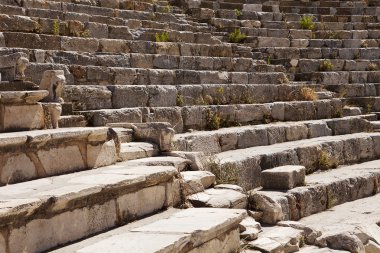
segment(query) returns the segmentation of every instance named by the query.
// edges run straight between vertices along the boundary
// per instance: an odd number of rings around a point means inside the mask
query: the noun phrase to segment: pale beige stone
[[[44,113],[42,106],[39,104],[34,105],[0,105],[0,131],[11,130],[20,130],[41,129],[45,127]]]
[[[46,70],[43,74],[39,87],[39,89],[43,90],[47,90],[50,94],[42,101],[49,102],[63,102],[62,95],[65,83],[66,83],[66,79],[64,75],[64,71],[62,70]]]
[[[33,178],[37,176],[37,172],[35,167],[32,161],[24,154],[20,154],[18,155],[10,156],[7,160],[5,164],[1,169],[1,182],[2,184],[6,184],[14,182],[18,182]]]
[[[247,215],[245,210],[239,209],[208,208],[207,208],[192,208],[173,214],[170,218],[161,220],[155,222],[132,230],[134,232],[145,232],[178,233],[182,233],[191,234],[192,238],[193,246],[197,247],[210,240],[216,237],[214,235],[222,234],[235,227],[237,228],[239,222]],[[196,217],[196,222],[194,222],[194,217]]]
[[[240,246],[239,233],[238,229],[235,229],[227,233],[222,234],[215,238],[189,251],[189,253],[207,253],[214,252],[216,249],[218,253],[228,253],[235,252]]]
[[[54,175],[62,173],[66,173],[72,171],[86,168],[82,155],[78,146],[68,146],[64,147],[53,148],[49,150],[39,150],[37,153],[43,167],[47,175]]]
[[[6,247],[7,247],[6,243],[6,239],[4,238],[3,234],[0,233],[0,252],[6,252]]]
[[[100,145],[95,145],[87,144],[87,166],[90,168],[95,168],[103,166],[106,166],[115,163],[117,159],[116,148],[114,140],[110,140]]]
[[[61,104],[57,103],[45,103],[43,106],[46,108],[50,116],[52,128],[56,129],[59,128],[58,123],[62,112],[62,108]]]
[[[119,209],[119,216],[124,220],[128,220],[135,219],[149,213],[159,210],[164,207],[165,201],[166,201],[165,196],[166,196],[165,192],[166,188],[165,185],[157,185],[151,187],[145,188],[137,192],[127,194],[118,198],[117,201]]]
[[[179,251],[186,245],[190,242],[190,235],[178,234],[145,233],[135,233],[137,232],[130,233],[123,233],[125,234],[116,235],[76,251],[76,253],[101,253],[108,252],[112,249],[112,253],[118,253],[135,252],[144,253],[159,252],[166,253]]]
[[[13,229],[10,233],[9,239],[10,253],[33,252],[39,252],[47,250],[58,245],[84,237],[114,226],[117,219],[115,201],[109,201],[102,205],[96,205],[90,208],[86,208],[78,209],[72,212],[66,212],[48,219],[41,219],[33,220],[27,224],[27,225],[17,229]]]
[[[17,59],[15,73],[15,80],[24,80],[25,78],[25,71],[28,65],[29,61],[26,57],[21,57]]]

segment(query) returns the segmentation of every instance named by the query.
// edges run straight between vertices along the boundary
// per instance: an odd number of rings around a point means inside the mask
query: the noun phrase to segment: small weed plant
[[[241,11],[239,9],[235,9],[235,14],[239,20],[239,16],[240,17],[243,15]]]
[[[320,71],[332,71],[333,69],[333,65],[330,60],[326,59],[322,61],[320,65]]]
[[[229,41],[232,43],[240,43],[244,41],[247,37],[245,34],[241,33],[241,30],[238,28],[233,31],[235,32],[230,33],[229,37]]]
[[[310,15],[305,15],[300,18],[299,23],[302,29],[311,30],[313,30],[315,26],[314,20],[314,16]]]
[[[60,31],[60,21],[57,19],[56,18],[53,22],[52,31],[53,35],[59,35]]]
[[[155,41],[158,42],[169,42],[169,33],[165,31],[160,34],[156,33],[155,36]]]

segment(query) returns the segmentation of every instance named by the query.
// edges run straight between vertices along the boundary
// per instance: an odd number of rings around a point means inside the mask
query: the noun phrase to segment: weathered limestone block
[[[115,85],[111,86],[108,86],[108,89],[111,90],[112,94],[112,104],[113,108],[136,107],[144,107],[148,105],[149,94],[148,91],[147,87],[142,85]]]
[[[252,191],[249,195],[249,206],[254,208],[254,210],[258,210],[262,212],[263,212],[263,217],[262,215],[261,221],[268,224],[275,224],[279,221],[283,220],[284,216],[283,211],[281,205],[274,200],[271,195],[270,192],[266,193],[267,192],[256,192]]]
[[[139,123],[141,124],[136,123],[130,125],[134,132],[134,138],[138,141],[143,141],[152,142],[158,145],[161,151],[170,151],[171,149],[172,140],[174,136],[175,132],[173,128],[171,127],[170,123],[162,122],[152,122],[150,123]]]
[[[304,166],[294,166],[288,165],[290,166],[284,166],[278,167],[271,169],[266,170],[261,173],[261,179],[262,185],[264,189],[279,189],[286,190],[291,189],[297,186],[301,186],[305,184],[305,174],[306,170]]]
[[[185,193],[185,195],[189,195],[200,192],[201,191],[210,187],[215,184],[215,175],[208,171],[185,171],[180,173],[184,181],[182,184],[183,189]]]
[[[27,68],[29,61],[26,54],[24,53],[19,52],[12,54],[8,55],[0,56],[0,68],[2,76],[1,80],[9,81],[24,80],[25,78],[25,69]]]
[[[47,128],[54,128],[54,129],[59,127],[58,125],[62,111],[62,105],[59,103],[44,103],[43,105],[44,111],[45,109],[45,123]],[[46,117],[47,116],[48,114],[48,117]]]
[[[41,164],[45,172],[48,176],[60,174],[64,173],[67,171],[73,171],[82,169],[86,168],[81,152],[78,146],[67,146],[65,147],[61,147],[55,148],[48,150],[40,150],[37,152],[38,158],[41,162]]]
[[[87,144],[87,166],[91,168],[95,168],[104,166],[115,163],[117,159],[116,149],[115,142],[114,140],[104,142],[102,145],[97,145]]]
[[[43,107],[39,104],[32,105],[8,104],[0,104],[0,131],[24,130],[35,129],[41,129],[45,128],[45,117]]]
[[[188,196],[188,200],[196,207],[205,207],[224,208],[245,209],[247,206],[247,196],[244,194],[233,190],[227,189],[208,189],[202,192]]]
[[[45,102],[63,102],[62,95],[65,83],[66,83],[66,79],[63,70],[48,70],[43,73],[39,88],[41,90],[47,90],[50,94],[42,100]]]
[[[25,154],[20,154],[16,155],[13,155],[6,158],[6,155],[3,159],[3,163],[1,171],[1,176],[0,180],[1,184],[5,184],[12,183],[29,180],[36,177],[37,175],[36,167],[30,158]]]
[[[64,98],[65,100],[73,103],[73,110],[89,110],[104,109],[108,109],[112,108],[112,92],[106,87],[101,86],[83,85],[66,85],[64,88]]]

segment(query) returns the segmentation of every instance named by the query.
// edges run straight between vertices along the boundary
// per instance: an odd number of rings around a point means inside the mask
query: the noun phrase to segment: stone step
[[[87,123],[84,116],[80,115],[67,115],[65,116],[61,116],[58,123],[60,128],[75,127],[86,127]]]
[[[26,249],[31,252],[45,251],[53,248],[115,227],[179,203],[178,170],[172,166],[130,166],[125,162],[114,165],[93,170],[80,172],[1,187],[0,192],[2,200],[1,208],[2,212],[0,221],[2,233],[8,235],[2,239],[1,248],[16,252],[21,252]],[[43,226],[47,229],[37,229]],[[66,222],[70,220],[76,222]],[[20,244],[20,240],[25,243]]]
[[[376,217],[378,217],[378,200],[380,199],[380,195],[376,193],[376,195],[335,206],[328,210],[320,213],[314,214],[308,217],[303,218],[299,221],[305,225],[314,227],[322,232],[322,236],[318,239],[317,244],[322,246],[326,243],[330,244],[333,248],[342,248],[352,252],[356,247],[367,252],[378,252],[380,248],[378,244],[380,231],[378,225],[377,226],[378,221]],[[348,243],[341,243],[343,238],[347,238],[346,241],[357,242],[351,244],[351,248]]]
[[[180,173],[183,180],[182,182],[181,180],[181,188],[185,196],[189,196],[189,195],[201,192],[211,187],[215,184],[215,175],[208,171],[183,171]]]
[[[376,16],[376,9],[371,7],[338,7],[334,8],[326,7],[313,7],[291,6],[279,6],[279,11],[282,12],[288,13],[307,14],[312,14],[333,15],[372,15]]]
[[[86,14],[80,14],[73,12],[54,11],[54,13],[47,9],[28,9],[27,11],[21,8],[18,10],[12,9],[10,14],[7,7],[0,5],[0,16],[1,24],[6,28],[2,31],[37,32],[40,34],[50,34],[67,36],[82,37],[107,38],[114,39],[131,39],[132,35],[129,29],[133,30],[148,29],[158,29],[180,31],[203,32],[207,33],[213,30],[195,23],[189,24],[177,21],[165,22],[150,20],[144,20],[130,19],[127,21],[121,18],[110,17],[97,15],[93,16]],[[75,22],[72,18],[76,17]]]
[[[10,48],[40,49],[47,50],[53,50],[72,51],[92,53],[98,52],[117,53],[126,53],[130,51],[133,51],[137,53],[153,53],[158,52],[161,54],[177,55],[188,56],[199,55],[197,52],[204,56],[232,56],[233,54],[232,48],[236,48],[240,55],[244,57],[248,57],[247,47],[245,46],[224,44],[222,45],[215,45],[175,42],[132,41],[109,39],[103,39],[76,37],[72,37],[48,35],[28,33],[10,32],[5,32],[1,34],[5,37],[5,42],[1,45]],[[25,43],[26,40],[30,43]],[[194,51],[191,50],[195,47]]]
[[[122,143],[120,146],[120,158],[124,161],[128,160],[132,160],[149,157],[155,156],[159,154],[159,151],[157,146],[153,144],[149,143],[141,142],[130,142],[128,143]]]
[[[340,119],[316,120],[295,122],[277,123],[271,123],[264,125],[248,126],[224,128],[212,131],[198,131],[189,133],[177,134],[174,136],[173,143],[174,150],[193,152],[202,152],[206,154],[215,154],[229,150],[249,148],[250,147],[271,145],[271,144],[325,136],[351,134],[371,130],[370,122],[365,119],[370,117],[366,115],[362,116],[345,117]],[[376,119],[374,114],[371,114],[372,119]]]
[[[285,69],[282,66],[278,65],[273,72],[265,72],[265,67],[263,72],[226,71],[206,70],[170,69],[153,69],[137,68],[115,67],[93,66],[68,65],[62,64],[38,63],[30,63],[25,73],[32,81],[36,81],[40,80],[43,71],[52,68],[64,70],[67,85],[156,85],[171,85],[194,84],[283,84],[287,84],[290,82],[286,74],[281,71]]]
[[[255,191],[251,192],[250,205],[259,207],[255,209],[263,212],[262,222],[274,224],[281,220],[297,220],[318,213],[347,202],[371,196],[379,192],[377,181],[380,175],[380,164],[379,159],[349,166],[342,166],[332,170],[323,171],[306,176],[306,186],[298,187],[285,192],[263,191]],[[270,208],[269,202],[274,203]]]
[[[191,195],[186,198],[193,206],[198,208],[201,207],[224,208],[241,209],[247,209],[247,195],[241,192],[232,189],[224,188],[211,188],[213,189],[208,189],[202,192],[196,193]]]
[[[332,59],[298,59],[298,73],[305,73],[322,71],[326,71],[326,69],[330,69],[332,71],[375,71],[380,69],[380,60],[354,60]]]
[[[294,47],[290,48],[285,47],[279,48],[271,47],[269,48],[259,48],[257,52],[261,52],[269,55],[271,59],[333,59],[356,60],[375,60],[379,59],[379,52],[377,48],[298,48]]]
[[[371,113],[374,111],[379,111],[380,105],[379,107],[380,97],[353,97],[351,98],[347,98],[343,100],[343,103],[347,105],[361,107],[363,112],[366,113]]]
[[[379,157],[377,147],[380,141],[378,133],[357,133],[345,135],[328,136],[274,144],[273,145],[226,151],[215,155],[214,161],[211,161],[209,166],[219,168],[222,170],[235,171],[239,171],[238,184],[247,189],[260,186],[260,174],[263,170],[285,165],[301,165],[306,167],[307,173],[311,173],[317,170],[334,168],[340,165],[345,164],[356,163],[365,160],[371,160]]]
[[[110,137],[109,129],[104,127],[96,128],[86,128],[68,128],[41,130],[0,134],[0,141],[4,162],[1,167],[1,185],[26,181],[34,179],[69,173],[76,171],[89,169],[109,165],[115,163],[118,156],[115,145],[115,140]]]
[[[159,214],[138,221],[65,247],[51,252],[59,253],[70,252],[104,252],[104,251],[137,253],[142,252],[156,252],[165,251],[180,252],[195,251],[211,252],[216,249],[222,253],[235,252],[239,247],[239,232],[238,225],[246,215],[246,211],[234,209],[234,210],[211,208],[193,208],[185,210],[169,210]],[[141,242],[150,242],[145,245]]]
[[[116,55],[127,55],[138,54],[178,56],[187,57],[224,57],[229,58],[238,56],[242,53],[241,57],[246,59],[251,49],[244,46],[239,46],[235,44],[226,44],[214,45],[187,43],[180,43],[168,42],[162,43],[138,41],[110,40],[108,41],[100,40],[104,42],[113,43],[114,45],[107,45],[107,43],[102,44],[102,50],[99,55],[78,51],[68,51],[52,50],[19,48],[0,48],[0,54],[2,55],[11,54],[17,52],[23,52],[27,55],[31,55],[29,58],[30,62],[47,63],[50,61],[61,63],[58,61],[68,62],[79,65],[101,65],[112,64],[105,61],[108,57],[116,57]],[[122,66],[126,62],[119,59],[119,64]],[[61,58],[68,58],[65,61]]]
[[[279,66],[266,65],[264,60],[254,60],[250,58],[238,57],[217,57],[195,56],[182,56],[176,55],[154,54],[126,53],[128,54],[103,54],[99,55],[95,54],[90,55],[81,53],[52,51],[39,50],[30,52],[33,56],[30,57],[30,62],[43,63],[53,63],[71,65],[77,65],[86,66],[90,65],[94,66],[117,67],[144,68],[171,69],[205,70],[238,71],[245,71],[249,72],[253,71],[270,72],[280,68]],[[32,58],[37,56],[39,58]]]
[[[71,102],[74,110],[79,111],[87,110],[128,108],[137,107],[154,107],[173,106],[216,105],[266,103],[284,101],[314,101],[321,97],[320,91],[323,91],[320,85],[300,83],[292,83],[287,85],[257,84],[215,84],[193,85],[155,85],[151,86],[139,85],[116,85],[107,87],[99,85],[66,85],[64,99]],[[376,89],[374,92],[368,95],[376,95]],[[332,96],[326,98],[332,100]]]
[[[293,121],[323,119],[341,117],[343,105],[340,99],[331,99],[329,100],[305,101],[300,102],[296,101],[292,102],[279,102],[263,104],[243,104],[229,105],[207,106],[202,105],[179,107],[156,107],[152,108],[148,107],[136,108],[108,109],[83,111],[76,112],[76,114],[84,115],[91,126],[103,126],[109,123],[126,122],[136,123],[147,122],[169,122],[178,134],[190,129],[197,130],[214,130],[223,127],[227,127],[239,125],[247,125],[268,123],[278,121]]]
[[[242,10],[241,13],[234,10],[226,10],[220,9],[215,11],[215,17],[220,18],[230,19],[249,20],[256,20],[264,22],[269,21],[284,21],[289,22],[293,21],[298,22],[303,15],[305,14],[281,12],[272,12],[257,10]],[[379,19],[376,15],[340,15],[318,14],[312,14],[315,18],[315,22],[361,22],[366,23],[368,22],[373,23],[377,23]]]
[[[358,83],[380,83],[380,71],[376,70],[372,71],[332,71],[326,72],[326,70],[317,72],[301,73],[297,73],[295,76],[295,80],[300,81],[313,81],[317,83],[332,84],[337,84]]]

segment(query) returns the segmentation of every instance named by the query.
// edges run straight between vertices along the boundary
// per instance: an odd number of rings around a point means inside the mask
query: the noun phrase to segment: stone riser
[[[141,19],[139,19],[139,12],[133,12],[131,17],[126,20],[126,19],[119,17],[112,17],[100,15],[91,15],[83,13],[74,12],[46,9],[38,9],[32,8],[26,9],[21,7],[2,5],[0,5],[0,13],[11,15],[25,16],[42,18],[40,23],[47,23],[42,20],[47,19],[58,19],[61,21],[67,21],[75,19],[75,20],[83,23],[89,29],[95,31],[98,29],[104,30],[104,34],[109,32],[104,29],[108,27],[101,27],[100,24],[112,26],[126,26],[132,29],[136,29],[144,27],[149,28],[153,28],[166,29],[170,28],[174,30],[195,31],[209,31],[208,27],[195,23],[190,22],[186,23],[173,19],[169,22],[163,22],[160,16],[165,14],[155,12],[158,16],[158,18],[154,15],[147,16],[145,12],[141,13]],[[63,25],[61,33],[67,30]],[[52,33],[51,29],[46,29],[47,33]]]
[[[274,224],[281,220],[298,220],[316,213],[320,213],[333,207],[347,202],[371,196],[379,192],[378,182],[380,178],[379,166],[374,161],[361,164],[360,166],[354,165],[340,168],[331,171],[321,172],[321,176],[323,175],[324,179],[315,179],[311,176],[306,178],[306,186],[295,188],[284,193],[279,192],[261,191],[253,192],[250,201],[252,207],[256,205],[257,210],[263,211],[263,222],[267,223]],[[264,198],[273,201],[273,206],[269,208],[259,204],[263,202]]]
[[[287,165],[301,165],[306,167],[308,174],[322,168],[335,168],[337,165],[357,163],[363,161],[372,160],[380,157],[379,151],[377,149],[380,140],[379,135],[375,134],[357,134],[327,137],[321,137],[309,140],[303,140],[276,144],[259,149],[254,147],[243,150],[229,151],[216,155],[216,163],[219,163],[222,169],[240,170],[239,184],[248,189],[251,189],[260,186],[260,174],[262,170]],[[323,160],[327,160],[321,164]]]
[[[311,121],[291,123],[278,123],[265,125],[230,128],[222,129],[209,132],[177,134],[173,141],[173,147],[177,150],[192,152],[202,152],[206,154],[215,154],[229,150],[242,149],[258,146],[265,146],[274,144],[324,136],[340,135],[356,133],[372,130],[370,123],[364,119],[376,119],[376,115],[369,115],[367,116],[357,116],[338,119]]]
[[[340,7],[336,8],[316,7],[297,7],[290,6],[286,7],[284,6],[280,6],[280,12],[292,13],[303,14],[312,14],[333,15],[371,15],[375,16],[377,15],[376,10],[377,9],[372,7],[356,8]]]
[[[51,68],[64,70],[67,85],[157,85],[171,85],[194,84],[285,84],[290,82],[284,73],[279,71],[273,72],[239,72],[191,70],[181,69],[177,70],[171,69],[155,69],[133,68],[106,67],[96,66],[87,66],[73,65],[67,66],[63,64],[39,64],[31,63],[25,72],[32,81],[40,80],[43,71]],[[283,66],[278,66],[279,70],[283,70]]]
[[[262,103],[267,103],[283,101],[308,101],[317,100],[318,96],[316,92],[321,90],[320,85],[310,85],[306,84],[292,85],[250,84],[246,85],[226,84],[212,84],[210,85],[182,85],[178,86],[166,85],[153,86],[131,85],[104,86],[82,85],[69,85],[65,86],[65,93],[64,100],[73,102],[73,109],[77,111],[104,109],[115,109],[137,107],[152,107],[187,106],[198,105],[202,106],[207,105],[222,105]]]
[[[332,64],[332,71],[368,71],[371,67],[380,69],[380,60],[355,60],[357,61],[347,60],[331,59],[326,62]],[[321,70],[321,66],[325,60],[319,59],[321,60],[316,60],[300,59],[298,62],[298,72],[301,73],[317,72]],[[354,74],[351,75],[354,76]],[[354,73],[356,72],[351,72]]]
[[[23,252],[26,248],[29,252],[39,252],[89,236],[126,223],[173,205],[173,194],[179,197],[179,188],[173,188],[173,170],[168,174],[154,175],[154,171],[150,173],[157,178],[150,182],[143,177],[145,172],[138,173],[134,172],[133,176],[126,176],[122,173],[110,174],[104,173],[97,175],[97,182],[93,176],[90,186],[85,176],[77,175],[76,183],[83,184],[67,183],[67,189],[60,188],[67,198],[56,196],[54,201],[41,201],[30,206],[29,215],[21,217],[16,224],[13,219],[3,215],[1,232],[2,238],[0,245],[3,253]],[[107,177],[111,177],[111,183],[104,183],[98,180],[103,180]],[[43,213],[38,213],[37,208],[44,204]],[[12,216],[12,208],[7,211],[8,216]],[[42,195],[52,195],[48,192],[41,192]],[[30,200],[26,199],[19,202],[26,201],[27,204]],[[81,188],[88,193],[81,192]],[[14,215],[21,215],[17,211]],[[17,208],[17,204],[11,206]],[[35,190],[39,190],[38,185]],[[76,222],[66,222],[71,220]],[[8,251],[4,250],[7,246]]]
[[[79,128],[72,129],[62,129],[0,134],[1,142],[1,158],[2,162],[0,168],[1,173],[0,180],[1,185],[26,181],[34,179],[68,173],[76,171],[90,169],[115,163],[118,155],[116,149],[116,144],[114,140],[108,137],[108,128],[89,129]]]
[[[43,63],[50,64],[52,59],[56,63],[65,63],[66,65],[97,66],[111,67],[128,68],[164,69],[176,69],[199,70],[206,70],[240,72],[244,71],[249,72],[271,72],[285,69],[280,66],[267,65],[265,61],[261,60],[254,60],[247,58],[215,57],[193,56],[175,56],[156,54],[135,54],[111,55],[113,54],[98,56],[94,55],[90,56],[85,56],[81,54],[68,53],[58,53],[51,55],[49,51],[43,51],[41,50],[39,55],[40,57],[36,59],[36,63]],[[48,59],[45,59],[46,56],[52,56]]]
[[[322,72],[304,73],[296,74],[295,79],[299,81],[312,81],[317,83],[330,84],[338,84],[359,83],[380,83],[380,71],[349,71],[343,72],[345,71],[337,72],[339,71],[333,72]]]
[[[378,60],[380,56],[380,53],[377,48],[260,48],[255,51],[257,52],[261,52],[270,56],[271,59],[332,59],[355,60]]]
[[[331,91],[336,93],[337,97],[351,98],[356,97],[369,97],[380,96],[380,84],[376,83],[374,84],[347,84],[327,85],[325,88]]]
[[[43,12],[48,10],[36,9],[29,10],[25,15],[24,9],[14,10],[10,10],[18,15],[12,15],[6,8],[3,12],[0,5],[0,19],[3,26],[7,28],[2,31],[17,32],[36,32],[37,29],[39,34],[53,34],[53,30],[52,28],[55,21],[59,28],[56,32],[63,36],[81,36],[80,32],[87,32],[82,36],[87,37],[103,38],[118,39],[131,39],[132,35],[128,29],[140,29],[144,28],[148,30],[152,29],[173,30],[174,33],[178,31],[199,32],[199,31],[206,32],[212,31],[208,27],[177,23],[173,22],[169,23],[159,22],[147,20],[131,20],[125,21],[124,19],[120,18],[113,20],[106,16],[90,16],[86,14],[78,20],[73,21],[73,16],[77,13],[68,13],[60,12],[52,14],[51,12],[45,13]],[[57,16],[61,17],[58,21]]]
[[[103,44],[101,53],[107,53],[106,56],[89,55],[85,52],[49,50],[39,49],[37,50],[25,48],[0,48],[0,54],[2,55],[11,54],[15,52],[22,52],[30,56],[30,61],[42,63],[47,62],[49,57],[58,62],[66,58],[65,62],[68,61],[73,64],[82,65],[103,65],[112,64],[106,60],[111,57],[115,62],[117,56],[124,54],[127,56],[130,54],[142,55],[146,54],[151,55],[162,55],[182,57],[222,57],[231,58],[239,56],[239,52],[244,52],[244,55],[250,53],[251,49],[244,46],[239,46],[232,44],[211,45],[203,44],[181,43],[172,42],[160,43],[145,41],[135,41],[109,40],[108,42],[114,43],[113,47],[103,48],[107,43]],[[125,63],[119,57],[118,62],[121,66]],[[120,49],[123,44],[124,50],[117,52],[117,49]],[[262,61],[255,60],[253,61],[258,63]],[[248,57],[240,56],[244,58]]]
[[[258,20],[263,22],[268,21],[291,21],[298,22],[303,14],[293,13],[268,12],[248,11],[242,11],[242,15],[237,18],[235,10],[216,10],[215,16],[219,18],[231,19],[250,20]],[[377,16],[350,15],[324,15],[314,14],[315,20],[317,22],[350,22],[377,23],[378,21]]]
[[[57,253],[74,252],[91,253],[99,253],[107,251],[136,253],[145,251],[148,252],[188,252],[192,253],[203,252],[212,252],[216,250],[221,253],[228,253],[237,251],[240,247],[238,226],[240,221],[245,218],[246,214],[244,210],[230,210],[218,208],[193,208],[185,210],[170,210],[136,222],[132,226],[127,225],[111,231],[62,248],[52,252]],[[149,241],[149,245],[140,243]]]
[[[170,122],[177,133],[181,133],[186,130],[191,129],[195,129],[199,130],[206,129],[211,130],[215,128],[219,121],[219,127],[236,126],[238,123],[242,125],[268,123],[272,121],[294,121],[320,119],[339,117],[342,115],[342,102],[338,99],[331,100],[327,100],[296,102],[280,102],[265,104],[230,105],[210,106],[168,107],[142,108],[105,109],[103,110],[81,111],[77,113],[84,115],[90,124],[94,126],[103,126],[108,123],[125,122]]]

